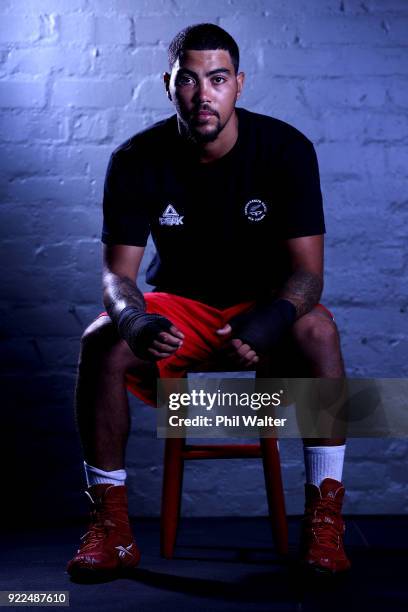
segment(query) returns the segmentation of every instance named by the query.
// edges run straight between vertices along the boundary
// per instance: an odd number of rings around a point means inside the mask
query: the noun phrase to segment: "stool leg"
[[[260,442],[262,454],[264,473],[270,519],[274,541],[279,554],[284,555],[288,555],[288,530],[284,496],[281,472],[280,458],[276,438],[261,438]]]
[[[185,438],[168,438],[165,443],[163,485],[162,492],[161,517],[161,556],[170,560],[173,556],[180,513],[182,488],[184,461],[182,457],[182,453],[185,443]]]

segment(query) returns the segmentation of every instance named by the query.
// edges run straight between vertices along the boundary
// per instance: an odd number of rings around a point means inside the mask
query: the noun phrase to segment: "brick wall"
[[[408,373],[407,294],[407,223],[408,55],[407,51],[408,5],[404,0],[295,0],[291,3],[269,0],[116,0],[3,0],[0,7],[0,256],[4,266],[1,297],[1,357],[5,395],[9,402],[9,430],[15,457],[24,463],[31,490],[48,494],[56,479],[65,483],[50,505],[66,514],[76,513],[82,480],[79,449],[73,421],[72,396],[79,338],[84,327],[101,310],[100,267],[101,190],[108,157],[113,148],[134,132],[173,112],[163,91],[160,75],[166,67],[166,46],[177,31],[188,24],[206,21],[218,23],[238,39],[247,80],[241,106],[286,120],[300,129],[314,142],[319,158],[327,224],[325,304],[334,310],[341,333],[348,374],[357,376],[402,377]],[[407,512],[406,474],[400,467],[408,458],[406,441],[350,440],[344,477],[348,491],[347,512]],[[185,483],[184,514],[266,514],[266,504],[260,463],[228,462],[189,464]],[[128,452],[132,511],[136,514],[159,514],[162,442],[155,439],[155,412],[132,401],[133,430]],[[301,511],[304,475],[300,441],[284,441],[281,445],[289,513]]]

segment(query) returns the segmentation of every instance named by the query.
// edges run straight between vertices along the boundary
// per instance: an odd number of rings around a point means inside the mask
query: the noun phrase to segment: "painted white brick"
[[[408,6],[405,0],[343,0],[298,0],[292,2],[261,0],[137,0],[5,0],[1,3],[0,62],[0,250],[5,266],[0,311],[8,337],[0,345],[0,359],[13,379],[13,393],[26,409],[19,417],[34,433],[49,432],[70,460],[58,468],[58,476],[72,483],[72,464],[72,440],[61,437],[61,425],[74,436],[72,409],[75,370],[81,332],[103,308],[101,290],[101,204],[103,180],[111,151],[132,134],[175,112],[162,90],[161,73],[167,69],[167,44],[182,27],[202,21],[218,22],[237,36],[241,49],[241,65],[248,79],[239,105],[289,121],[315,142],[320,165],[328,231],[326,239],[326,282],[323,302],[334,311],[339,329],[348,373],[357,376],[408,376],[406,228],[408,224],[406,189],[408,160],[406,153],[408,70],[406,38]],[[408,450],[404,441],[352,440],[343,475],[347,485],[346,512],[407,512],[403,464]],[[267,514],[261,462],[215,462],[188,467],[183,515]],[[131,396],[133,426],[128,453],[131,510],[136,514],[159,515],[163,443],[155,438],[155,413]],[[302,512],[304,471],[300,440],[284,440],[281,447],[288,513]],[[151,240],[140,270],[143,276],[153,251]],[[239,475],[239,489],[231,481],[231,468]],[[74,505],[67,490],[63,502]],[[41,415],[34,424],[28,414]],[[141,278],[140,287],[150,289]]]
[[[7,43],[19,43],[28,44],[38,39],[40,34],[40,20],[37,15],[3,14],[0,17],[1,21],[0,34],[0,44]]]
[[[95,21],[95,33],[93,42],[98,45],[128,45],[131,41],[131,22],[129,18],[124,16],[116,17],[97,17]]]
[[[45,104],[46,96],[45,85],[43,82],[23,81],[2,81],[0,84],[0,108],[34,108],[43,107]]]
[[[106,81],[84,80],[61,80],[56,82],[53,93],[52,100],[53,105],[58,106],[67,106],[104,109],[113,106],[123,106],[130,102],[132,93],[132,85],[128,80]]]

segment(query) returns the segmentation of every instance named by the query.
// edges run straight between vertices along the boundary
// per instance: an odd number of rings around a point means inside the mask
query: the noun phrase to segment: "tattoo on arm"
[[[142,293],[138,288],[135,282],[126,276],[120,276],[116,274],[109,274],[105,279],[105,285],[103,298],[105,307],[109,315],[114,322],[117,322],[119,315],[124,308],[129,306],[139,310],[145,310],[145,301]]]
[[[310,311],[319,301],[323,287],[323,281],[320,275],[302,270],[298,270],[291,275],[279,294],[280,298],[286,299],[294,304],[298,318]]]

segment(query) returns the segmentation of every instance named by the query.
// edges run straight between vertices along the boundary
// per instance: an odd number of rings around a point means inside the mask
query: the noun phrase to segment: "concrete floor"
[[[130,576],[98,584],[75,584],[65,572],[65,564],[77,548],[79,536],[87,525],[65,525],[2,533],[0,590],[69,591],[70,610],[87,612],[176,610],[181,611],[294,611],[373,610],[396,612],[408,609],[407,553],[408,545],[408,517],[346,517],[346,544],[354,567],[349,577],[338,580],[299,580],[295,564],[299,527],[299,517],[289,518],[290,556],[284,563],[275,556],[267,518],[184,518],[181,522],[175,557],[172,561],[161,559],[159,552],[159,522],[155,519],[133,520],[133,529],[142,554],[141,564]]]

